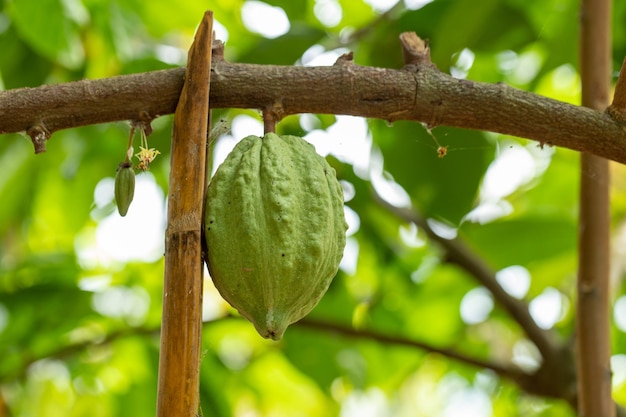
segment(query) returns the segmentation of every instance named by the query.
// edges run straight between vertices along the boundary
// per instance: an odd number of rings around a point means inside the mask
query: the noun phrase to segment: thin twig
[[[305,318],[293,326],[305,328],[326,333],[333,332],[361,340],[370,340],[381,343],[409,347],[439,354],[450,359],[475,367],[485,369],[490,369],[500,376],[517,384],[525,391],[538,395],[552,396],[558,398],[563,398],[556,395],[540,384],[550,385],[558,375],[547,373],[529,375],[518,369],[489,361],[478,360],[450,349],[437,348],[427,343],[401,337],[384,334],[370,330],[354,329],[333,323]],[[118,330],[93,340],[89,340],[69,346],[63,346],[59,348],[37,356],[24,358],[19,369],[10,374],[0,375],[0,383],[24,377],[29,366],[40,360],[47,359],[67,359],[89,348],[106,346],[120,339],[139,336],[148,337],[159,337],[160,327],[133,327]],[[244,320],[240,317],[229,314],[203,323],[203,328],[232,320]],[[617,417],[626,417],[626,410],[616,405]],[[576,408],[575,401],[572,406]]]
[[[516,368],[493,362],[476,359],[458,352],[453,349],[438,348],[427,343],[398,336],[389,335],[367,329],[356,329],[339,325],[335,323],[327,322],[305,318],[294,325],[295,327],[308,328],[318,331],[340,333],[354,338],[371,340],[377,342],[409,347],[440,354],[456,361],[479,368],[492,370],[502,377],[516,381],[527,379],[529,375]],[[58,349],[36,357],[25,359],[18,371],[8,375],[0,375],[0,381],[7,381],[24,376],[26,369],[34,363],[43,359],[66,359],[94,346],[105,346],[123,338],[137,336],[144,336],[157,337],[161,331],[160,327],[132,327],[118,330],[98,339],[85,341],[77,344],[62,347]],[[204,323],[204,327],[231,320],[241,320],[241,317],[227,315]]]
[[[527,306],[524,302],[509,295],[496,280],[495,273],[485,262],[459,239],[446,239],[435,233],[428,223],[413,210],[394,206],[389,203],[373,192],[374,197],[377,202],[404,220],[414,224],[424,231],[430,239],[438,243],[446,252],[446,259],[460,266],[492,293],[495,299],[513,318],[525,332],[531,341],[535,344],[545,360],[549,360],[554,357],[559,348],[549,333],[538,326],[530,314]]]
[[[488,369],[493,371],[500,376],[518,382],[532,377],[517,368],[494,362],[478,359],[464,354],[450,348],[439,348],[427,343],[398,336],[390,335],[375,331],[366,329],[357,329],[329,322],[325,322],[306,318],[296,323],[295,327],[309,328],[326,332],[337,333],[354,338],[371,340],[383,343],[420,349],[429,352],[436,353],[461,363],[483,369]]]
[[[68,359],[90,348],[106,346],[111,344],[120,339],[130,337],[141,336],[158,337],[161,327],[129,327],[116,330],[109,333],[104,336],[98,336],[97,338],[69,345],[60,346],[46,352],[42,352],[35,356],[28,354],[24,354],[18,367],[15,367],[12,372],[6,374],[0,375],[0,383],[22,378],[24,377],[29,367],[40,360],[49,359]]]

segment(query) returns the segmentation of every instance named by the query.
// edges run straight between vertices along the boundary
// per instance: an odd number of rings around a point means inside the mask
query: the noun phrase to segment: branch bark
[[[326,67],[279,66],[229,63],[216,50],[212,70],[210,99],[212,108],[274,108],[279,116],[302,113],[343,114],[388,120],[411,120],[425,123],[432,127],[443,125],[496,132],[531,139],[542,143],[583,151],[626,164],[626,130],[610,113],[572,105],[513,88],[504,84],[490,84],[457,79],[441,72],[429,62],[412,64],[400,70],[353,65],[338,65]],[[185,68],[172,69],[96,80],[86,80],[63,84],[11,90],[0,92],[0,134],[16,132],[47,132],[48,136],[57,130],[92,124],[139,119],[146,113],[152,118],[174,112],[183,83]]]

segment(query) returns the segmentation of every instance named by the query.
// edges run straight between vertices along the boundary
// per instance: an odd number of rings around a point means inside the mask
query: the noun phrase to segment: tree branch
[[[420,349],[426,351],[436,353],[462,363],[479,368],[490,369],[500,376],[518,383],[525,381],[531,376],[514,367],[473,358],[451,349],[438,348],[426,343],[397,336],[387,335],[375,331],[360,329],[355,329],[334,323],[326,322],[305,318],[293,326],[307,328],[318,331],[339,333],[353,338],[374,340],[378,342]],[[90,340],[72,345],[59,347],[58,349],[37,357],[26,357],[17,371],[7,375],[0,375],[0,382],[7,382],[14,378],[20,378],[24,376],[28,367],[39,360],[52,358],[61,359],[67,358],[77,354],[91,347],[108,345],[119,339],[135,336],[159,337],[161,331],[161,327],[132,327],[118,330],[110,333],[104,337],[99,337],[95,340]],[[204,323],[205,327],[228,320],[241,320],[241,318],[233,315],[228,315]]]
[[[560,376],[546,369],[531,375],[510,366],[493,362],[475,359],[450,349],[437,348],[426,343],[404,338],[361,329],[354,329],[336,324],[306,318],[293,325],[297,327],[309,328],[316,331],[333,332],[357,339],[377,341],[377,342],[409,347],[440,354],[455,361],[479,368],[490,369],[501,377],[517,384],[520,388],[529,393],[548,396],[567,400],[576,409],[576,401],[557,395],[553,387],[555,379]],[[53,358],[60,359],[69,358],[91,347],[108,345],[119,339],[136,336],[149,337],[158,337],[161,331],[160,327],[134,327],[121,329],[110,333],[103,337],[99,336],[96,340],[89,340],[72,345],[59,347],[58,349],[36,357],[25,357],[19,368],[10,374],[0,375],[0,383],[8,382],[16,378],[23,378],[28,367],[39,360]],[[229,320],[242,320],[242,318],[231,315],[227,315],[203,323],[203,328]],[[626,417],[626,410],[616,405],[617,417]],[[569,360],[566,354],[563,360]]]
[[[467,272],[482,285],[490,291],[496,300],[520,326],[542,355],[542,362],[540,368],[533,374],[527,378],[516,381],[521,388],[532,394],[565,399],[576,409],[576,376],[572,349],[570,345],[557,343],[552,333],[539,327],[530,314],[526,303],[511,296],[498,283],[494,272],[483,260],[458,238],[448,239],[439,236],[421,216],[413,210],[404,208],[395,207],[387,202],[374,192],[373,196],[377,202],[405,221],[413,223],[424,231],[431,240],[437,242],[445,252],[447,261],[456,264]]]
[[[513,318],[525,332],[531,341],[535,344],[546,361],[553,357],[558,349],[550,334],[539,327],[530,315],[526,304],[506,293],[497,281],[493,270],[477,255],[459,239],[447,239],[436,234],[427,222],[413,210],[394,206],[389,203],[374,192],[374,197],[377,202],[405,221],[412,223],[425,232],[431,240],[435,241],[445,250],[448,261],[456,264],[466,271],[482,285],[490,291],[496,300]]]
[[[11,372],[4,374],[0,374],[0,384],[11,381],[11,380],[24,377],[28,368],[36,362],[45,359],[66,359],[78,354],[89,348],[109,345],[119,339],[136,336],[158,337],[160,334],[160,327],[127,327],[110,332],[104,336],[100,335],[92,340],[86,340],[82,342],[69,345],[60,346],[47,352],[41,353],[35,356],[27,352],[23,354],[22,359],[17,367],[14,367]]]
[[[385,334],[376,331],[364,329],[357,329],[329,322],[324,322],[308,318],[304,318],[293,326],[304,328],[308,328],[321,331],[338,333],[352,338],[373,340],[383,343],[420,349],[429,352],[436,353],[456,361],[462,363],[479,368],[492,370],[501,377],[511,380],[519,385],[523,383],[533,376],[522,372],[520,369],[491,361],[487,361],[468,356],[453,349],[439,348],[426,343],[402,337]]]
[[[212,108],[281,108],[279,116],[302,113],[343,114],[388,120],[412,120],[426,123],[431,127],[442,125],[496,132],[536,140],[543,143],[591,153],[626,164],[626,130],[606,112],[571,105],[507,86],[456,79],[439,71],[430,63],[410,65],[401,70],[352,65],[348,66],[308,67],[238,64],[216,58],[221,54],[216,52],[212,69],[210,101]],[[136,119],[144,112],[153,117],[173,113],[183,84],[185,68],[172,69],[96,80],[85,80],[63,84],[11,90],[0,92],[0,134],[27,131],[33,127],[52,133],[58,130],[93,124]]]

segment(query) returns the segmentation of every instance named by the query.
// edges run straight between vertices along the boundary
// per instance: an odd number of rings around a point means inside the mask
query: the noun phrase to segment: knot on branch
[[[613,120],[620,125],[621,125],[622,129],[626,130],[626,108],[621,108],[612,104],[604,112]]]
[[[151,125],[151,121],[157,118],[152,116],[146,111],[140,111],[138,115],[137,119],[132,120],[130,121],[131,129],[136,130],[134,129],[139,129],[144,132],[145,135],[148,136],[152,133],[153,130]]]
[[[46,142],[51,136],[51,132],[42,124],[36,124],[27,129],[27,133],[31,138],[34,148],[36,154],[42,153],[46,151]]]
[[[347,66],[352,65],[354,64],[353,59],[353,53],[351,50],[350,52],[342,54],[341,56],[337,58],[336,62],[332,65],[337,66]]]
[[[430,56],[430,49],[427,40],[422,39],[413,32],[403,32],[399,37],[402,48],[403,58],[405,66],[412,65],[420,66],[425,65],[433,65]]]
[[[224,55],[224,42],[220,40],[215,39],[215,36],[213,36],[212,45],[212,60],[224,61],[225,60]]]

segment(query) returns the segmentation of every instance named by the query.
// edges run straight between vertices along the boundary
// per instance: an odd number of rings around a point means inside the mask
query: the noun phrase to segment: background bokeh
[[[306,137],[335,167],[345,189],[349,239],[342,266],[327,295],[304,323],[291,326],[280,343],[264,340],[219,297],[207,275],[205,290],[201,399],[204,416],[337,416],[348,417],[409,416],[574,416],[572,409],[562,401],[532,396],[494,372],[434,353],[427,347],[451,349],[478,360],[512,363],[526,371],[538,368],[539,354],[516,323],[470,273],[447,261],[445,248],[374,197],[374,192],[395,206],[408,207],[444,239],[459,239],[492,268],[505,291],[526,302],[535,321],[564,342],[572,337],[577,249],[578,155],[571,151],[540,146],[528,140],[484,132],[438,127],[430,131],[418,123],[371,120],[346,116],[304,114],[287,117],[277,131]],[[55,132],[44,154],[35,156],[28,137],[19,133],[0,137],[0,417],[155,416],[166,201],[172,116],[155,119],[149,144],[161,152],[147,173],[138,174],[136,197],[125,219],[118,216],[113,201],[113,176],[124,155],[130,125],[122,122]],[[578,62],[578,2],[573,0],[270,0],[266,1],[130,0],[7,0],[0,2],[0,88],[9,89],[151,71],[184,65],[196,26],[206,9],[214,10],[216,37],[225,41],[225,58],[234,62],[292,65],[332,65],[338,56],[352,50],[356,64],[395,68],[403,66],[398,34],[408,30],[430,40],[433,61],[443,72],[477,81],[498,82],[577,105],[580,101]],[[622,165],[613,164],[613,286],[612,291],[614,399],[626,407],[626,293],[623,281],[626,256],[626,172]],[[227,119],[232,132],[216,140],[212,149],[215,168],[238,139],[264,130],[257,110],[215,109],[214,119]],[[626,46],[626,2],[614,2],[613,58],[616,77]],[[437,147],[447,145],[447,156],[438,159]],[[349,336],[337,328],[353,328]]]

